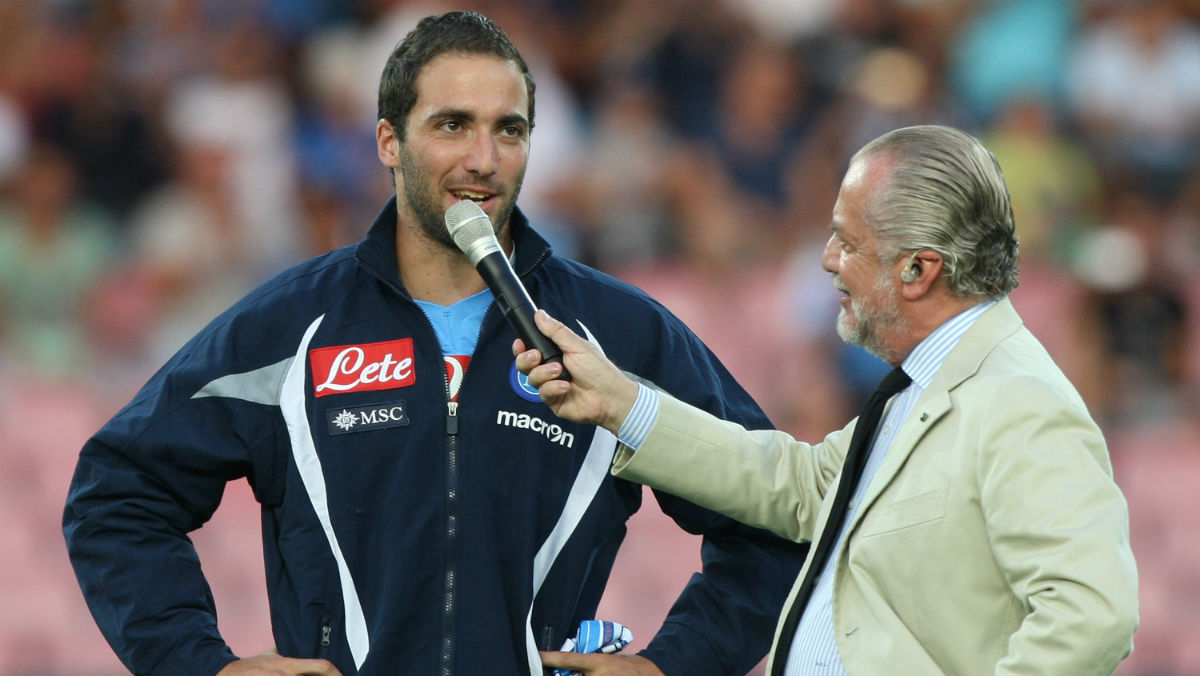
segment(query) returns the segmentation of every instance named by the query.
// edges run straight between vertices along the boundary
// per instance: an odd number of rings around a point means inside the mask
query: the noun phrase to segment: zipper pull
[[[327,647],[331,645],[331,638],[332,626],[326,625],[321,627],[321,634],[320,645],[323,647]]]
[[[447,402],[448,412],[446,431],[448,435],[456,435],[458,431],[458,419],[457,415],[458,407],[458,402],[454,401]]]

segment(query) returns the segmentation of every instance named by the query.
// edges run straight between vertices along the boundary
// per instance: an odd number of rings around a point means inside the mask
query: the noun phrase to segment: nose
[[[472,140],[464,161],[464,168],[476,176],[490,176],[498,170],[499,160],[499,152],[495,140],[488,134],[478,134]]]
[[[823,269],[830,273],[838,273],[838,264],[840,260],[840,256],[836,240],[836,235],[831,235],[827,242],[823,251],[821,262]]]

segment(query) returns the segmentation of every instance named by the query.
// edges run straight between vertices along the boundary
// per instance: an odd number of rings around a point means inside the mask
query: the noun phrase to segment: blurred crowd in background
[[[360,239],[393,188],[375,153],[375,91],[386,54],[422,15],[466,7],[480,9],[507,29],[537,77],[537,120],[521,207],[558,250],[644,288],[680,316],[708,343],[780,427],[808,441],[843,425],[888,367],[835,337],[837,297],[819,263],[837,187],[850,153],[881,132],[917,123],[952,124],[984,138],[1008,176],[1021,246],[1021,281],[1013,303],[1083,394],[1108,436],[1117,480],[1128,496],[1141,585],[1142,625],[1120,674],[1200,674],[1200,277],[1200,0],[500,0],[466,3],[369,0],[0,0],[0,515],[0,674],[87,674],[123,672],[92,622],[70,570],[60,529],[62,507],[78,448],[189,337],[234,300],[286,265]],[[195,534],[228,641],[243,655],[271,646],[256,503],[239,481],[211,523]],[[650,498],[633,522],[600,613],[629,625],[644,646],[698,561],[698,540],[665,521]]]

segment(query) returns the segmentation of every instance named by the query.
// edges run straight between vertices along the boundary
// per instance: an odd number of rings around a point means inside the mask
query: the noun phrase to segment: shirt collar
[[[989,300],[971,307],[948,320],[918,344],[903,362],[901,367],[912,379],[914,383],[924,389],[928,387],[939,367],[967,330],[980,316],[995,304],[996,300]]]

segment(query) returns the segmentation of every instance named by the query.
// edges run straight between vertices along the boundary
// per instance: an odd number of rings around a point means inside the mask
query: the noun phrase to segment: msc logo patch
[[[406,426],[410,424],[405,400],[354,407],[331,408],[326,410],[326,417],[329,435],[335,435],[400,426]]]

